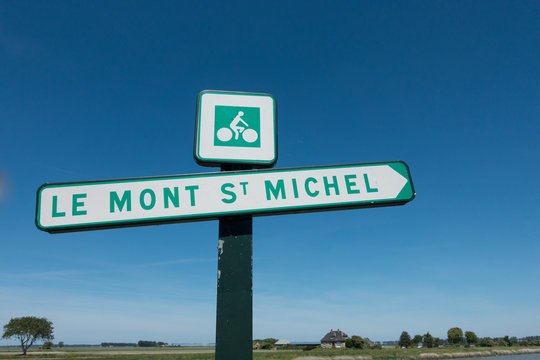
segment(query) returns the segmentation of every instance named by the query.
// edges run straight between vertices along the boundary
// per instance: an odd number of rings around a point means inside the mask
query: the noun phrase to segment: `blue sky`
[[[11,1],[0,4],[0,171],[3,180],[0,208],[0,323],[6,324],[12,316],[45,316],[55,323],[56,340],[67,343],[134,342],[141,340],[209,343],[214,341],[217,264],[217,221],[49,235],[34,226],[36,191],[42,183],[211,172],[217,169],[199,167],[192,156],[196,95],[205,89],[272,93],[278,101],[279,168],[397,160],[408,162],[418,197],[406,206],[254,218],[254,338],[287,338],[293,341],[317,341],[332,328],[377,340],[396,340],[402,331],[445,337],[447,330],[455,325],[483,336],[515,336],[540,335],[539,201],[540,59],[540,5],[537,1],[236,2],[79,1],[75,2]]]

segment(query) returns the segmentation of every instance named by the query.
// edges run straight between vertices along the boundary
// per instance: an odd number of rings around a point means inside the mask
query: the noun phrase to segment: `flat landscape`
[[[432,349],[402,349],[390,347],[377,350],[330,350],[314,349],[306,352],[301,349],[283,350],[254,350],[253,360],[330,360],[407,359],[425,359],[429,360],[510,355],[516,355],[540,353],[540,347],[514,347],[510,349],[506,347],[481,348],[447,347]],[[0,359],[5,360],[9,359],[18,360],[22,358],[35,359],[50,359],[123,360],[210,360],[214,359],[214,347],[154,348],[150,349],[132,348],[72,347],[47,350],[31,349],[26,357],[22,357],[20,349],[14,347],[0,349]]]

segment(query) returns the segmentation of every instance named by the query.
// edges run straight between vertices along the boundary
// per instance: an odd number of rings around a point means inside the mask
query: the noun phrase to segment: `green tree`
[[[500,346],[507,346],[509,347],[514,346],[518,344],[518,339],[515,337],[511,337],[511,339],[508,335],[503,338],[498,339],[497,345],[498,344]]]
[[[20,340],[21,348],[23,352],[23,356],[27,354],[27,350],[31,347],[36,340],[54,340],[53,332],[54,328],[51,322],[45,318],[41,318],[30,316],[25,317],[13,318],[4,326],[4,332],[1,338],[6,339],[14,337]]]
[[[518,337],[512,337],[508,340],[510,340],[509,344],[511,344],[508,346],[514,346],[518,345],[519,341],[517,338]]]
[[[479,340],[476,334],[472,331],[466,331],[465,334],[466,343],[470,345],[474,345],[478,343]]]
[[[352,337],[346,340],[345,344],[346,348],[350,348],[363,349],[368,347],[368,345],[364,340],[364,339],[359,336],[353,335]]]
[[[440,338],[436,337],[435,337],[433,341],[433,347],[437,348],[442,345],[442,340]]]
[[[64,342],[62,341],[61,341],[58,343],[58,347],[61,348],[65,347],[64,346]]]
[[[454,345],[458,345],[463,343],[463,332],[461,328],[456,327],[449,329],[447,333],[448,339],[449,344]]]
[[[407,331],[403,331],[400,336],[398,344],[399,344],[399,346],[403,348],[403,347],[407,348],[411,346],[411,338]]]
[[[273,338],[267,338],[263,340],[261,344],[261,349],[271,349],[273,348],[275,344],[278,340]]]
[[[153,341],[139,340],[137,344],[137,346],[142,347],[157,347],[158,345],[156,341]]]
[[[492,339],[488,337],[487,337],[480,339],[478,342],[478,346],[485,347],[491,347],[495,346],[495,341]]]
[[[432,335],[428,332],[429,333],[424,334],[423,339],[423,343],[424,347],[431,348],[435,347],[434,346],[434,339]]]
[[[411,345],[416,347],[417,346],[418,346],[421,341],[422,343],[422,336],[420,335],[416,335],[412,338],[411,343]]]
[[[41,348],[47,350],[49,350],[54,346],[52,342],[50,341],[48,341],[44,343]]]

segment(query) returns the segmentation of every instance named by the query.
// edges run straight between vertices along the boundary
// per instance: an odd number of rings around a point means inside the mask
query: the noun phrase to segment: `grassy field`
[[[523,347],[501,348],[497,347],[491,348],[478,348],[447,347],[435,349],[406,349],[386,348],[379,350],[327,350],[317,349],[309,351],[295,350],[260,350],[254,351],[253,360],[366,360],[370,359],[377,360],[431,360],[500,355],[540,353],[540,347],[522,348]],[[25,358],[32,359],[50,359],[67,360],[71,359],[98,360],[214,360],[214,349],[209,347],[161,348],[102,348],[98,347],[78,348],[68,348],[45,350],[31,349]],[[0,352],[0,360],[18,360],[22,358],[20,348],[2,348]]]

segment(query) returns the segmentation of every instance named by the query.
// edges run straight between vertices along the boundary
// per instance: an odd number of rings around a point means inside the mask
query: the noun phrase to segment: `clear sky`
[[[17,316],[45,316],[55,324],[55,340],[67,343],[134,342],[142,339],[180,343],[214,343],[215,329],[218,225],[215,221],[49,235],[34,226],[36,191],[42,183],[212,172],[217,169],[201,167],[193,159],[196,94],[205,89],[272,93],[278,101],[279,158],[275,168],[401,160],[408,163],[418,197],[406,206],[254,218],[254,338],[285,338],[295,341],[319,341],[330,328],[376,340],[397,340],[402,331],[445,337],[447,329],[457,326],[481,336],[515,336],[540,335],[540,220],[539,162],[540,98],[540,5],[539,1],[346,1],[272,2],[205,1],[1,1],[0,8],[0,171],[3,179],[0,215],[0,326]]]

